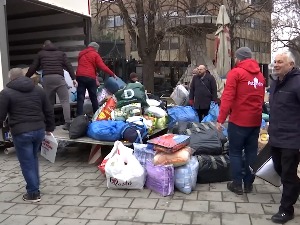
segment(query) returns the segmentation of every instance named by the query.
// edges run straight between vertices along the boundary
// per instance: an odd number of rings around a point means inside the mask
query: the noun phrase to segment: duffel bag
[[[225,155],[211,156],[213,155],[199,155],[195,157],[197,157],[199,164],[199,169],[197,179],[197,183],[203,184],[208,183],[222,182],[231,180],[230,175],[230,163],[229,156]]]
[[[87,130],[89,123],[89,118],[85,115],[80,115],[74,119],[70,125],[69,134],[70,139],[74,139],[82,137],[86,135]]]
[[[144,141],[146,139],[148,134],[148,130],[145,124],[143,123],[136,123],[132,122],[130,123],[126,123],[126,124],[123,128],[121,135],[123,139],[132,143],[143,143],[143,139]]]

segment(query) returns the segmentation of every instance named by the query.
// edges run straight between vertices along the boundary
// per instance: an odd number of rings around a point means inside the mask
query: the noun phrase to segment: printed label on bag
[[[119,182],[119,180],[115,178],[111,177],[110,178],[110,183],[116,186],[117,187],[123,186],[121,187],[127,186],[131,186],[132,184],[132,182],[131,181]]]
[[[44,139],[42,143],[42,147],[44,147],[44,151],[45,150],[49,151],[53,149],[52,148],[50,141]]]

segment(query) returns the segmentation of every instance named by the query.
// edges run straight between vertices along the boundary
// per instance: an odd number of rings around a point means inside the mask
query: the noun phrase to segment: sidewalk
[[[50,163],[40,157],[42,199],[40,203],[34,204],[27,203],[22,200],[22,195],[25,191],[24,182],[15,154],[5,155],[1,151],[0,156],[0,225],[106,225],[183,224],[218,225],[266,225],[273,224],[270,220],[272,214],[277,212],[281,195],[279,189],[267,184],[262,180],[256,179],[254,193],[238,196],[228,191],[225,183],[198,185],[197,190],[188,195],[176,191],[174,195],[169,197],[162,197],[147,189],[141,191],[133,190],[107,190],[105,177],[100,174],[96,166],[87,164],[88,153],[70,152],[67,158],[59,156],[55,164]],[[295,210],[295,219],[285,224],[290,225],[300,224],[300,202],[298,201]]]

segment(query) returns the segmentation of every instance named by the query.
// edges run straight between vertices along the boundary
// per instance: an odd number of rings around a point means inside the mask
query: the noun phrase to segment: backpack
[[[132,123],[127,123],[123,129],[121,134],[124,140],[128,141],[132,143],[143,143],[143,140],[147,137],[148,133],[147,128],[145,124],[139,124],[131,122]]]

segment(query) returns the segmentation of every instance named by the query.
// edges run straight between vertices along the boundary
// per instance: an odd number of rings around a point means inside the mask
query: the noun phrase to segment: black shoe
[[[31,194],[27,193],[23,195],[23,200],[25,201],[34,203],[39,202],[41,201],[40,192],[37,193],[39,194]]]
[[[244,185],[244,193],[251,193],[253,190],[253,185],[252,184],[250,185]]]
[[[229,191],[233,192],[238,195],[243,195],[243,192],[242,185],[238,185],[233,182],[229,182],[228,184],[227,182],[227,187]]]
[[[69,132],[70,127],[70,123],[65,123],[62,128],[64,130],[68,130]]]
[[[294,217],[293,213],[292,215],[282,212],[279,212],[277,213],[271,217],[272,222],[280,224],[283,224],[294,218]]]

